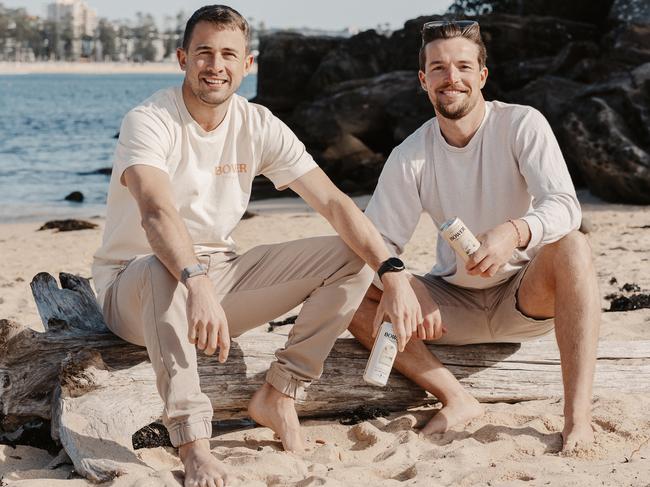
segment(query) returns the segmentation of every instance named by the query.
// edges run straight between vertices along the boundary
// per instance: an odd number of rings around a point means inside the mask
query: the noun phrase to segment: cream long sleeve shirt
[[[412,235],[423,211],[431,217],[438,229],[447,219],[458,216],[476,236],[510,219],[523,218],[530,226],[531,238],[527,247],[515,251],[509,262],[492,278],[468,275],[460,259],[442,238],[437,239],[436,263],[430,273],[442,277],[454,285],[478,289],[492,287],[508,279],[536,254],[542,245],[556,241],[580,225],[581,211],[566,164],[550,126],[541,113],[531,107],[495,102],[486,102],[486,112],[480,127],[467,145],[461,148],[450,146],[443,137],[436,118],[429,120],[393,150],[382,172],[376,189],[365,213],[376,226],[395,255],[401,254]]]

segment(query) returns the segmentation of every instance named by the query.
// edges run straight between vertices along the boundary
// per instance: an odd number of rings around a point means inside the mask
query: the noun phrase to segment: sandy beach
[[[591,449],[567,454],[561,453],[562,405],[559,398],[510,404],[486,404],[486,415],[443,434],[423,438],[417,430],[431,416],[432,410],[406,411],[347,427],[336,419],[304,422],[311,448],[305,456],[284,453],[270,430],[263,428],[239,430],[214,437],[211,442],[214,455],[225,463],[232,486],[467,486],[478,485],[505,486],[537,486],[650,486],[650,423],[646,411],[650,404],[650,391],[636,395],[614,395],[594,398],[594,424],[596,442]],[[103,220],[97,217],[98,229],[73,232],[36,231],[41,223],[0,224],[0,318],[7,318],[39,330],[43,330],[29,287],[30,279],[41,270],[55,275],[63,271],[89,276],[92,256],[101,239]],[[603,308],[610,308],[605,296],[627,283],[637,283],[646,294],[650,289],[650,207],[606,204],[582,192],[583,213],[592,228],[589,234],[598,274]],[[325,220],[294,199],[255,202],[250,209],[259,215],[241,222],[234,235],[242,252],[259,244],[334,233]],[[56,458],[45,450],[24,446],[11,447],[0,444],[0,475],[5,485],[27,487],[94,485],[78,477],[64,455]],[[174,448],[138,449],[139,457],[156,471],[145,477],[135,473],[119,477],[106,486],[182,486],[182,469]],[[641,310],[603,314],[601,338],[612,340],[650,340],[650,308]],[[425,272],[433,265],[436,234],[429,217],[423,217],[403,257],[412,271]],[[265,326],[249,333],[267,333]],[[360,198],[358,204],[364,206],[366,198]],[[277,332],[287,334],[286,326]]]

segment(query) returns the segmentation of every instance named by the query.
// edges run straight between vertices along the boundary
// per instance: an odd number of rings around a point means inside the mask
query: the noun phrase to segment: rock
[[[433,115],[433,110],[425,94],[421,88],[415,71],[395,71],[364,80],[362,86],[357,82],[344,82],[331,88],[327,94],[311,103],[302,103],[294,112],[291,118],[291,123],[307,145],[322,151],[333,144],[339,142],[344,134],[350,134],[359,140],[374,153],[388,154],[399,140],[394,137],[394,126],[401,118],[414,117],[413,124],[418,126]]]
[[[569,141],[563,148],[568,161],[579,170],[581,176],[593,193],[607,201],[637,204],[650,204],[650,113],[647,108],[650,104],[650,63],[641,66],[626,76],[616,75],[608,82],[585,89],[581,95],[574,100],[562,126],[564,140]]]
[[[281,192],[276,189],[273,184],[270,180],[263,176],[256,176],[253,181],[252,188],[251,196],[250,200],[255,200],[264,199],[282,196],[290,196],[293,194],[290,192]]]
[[[284,32],[261,37],[260,42],[260,53],[258,57],[257,96],[253,101],[264,105],[274,112],[287,112],[291,110],[301,101],[308,98],[311,94],[309,90],[311,78],[328,52],[342,43],[344,39],[321,36],[312,36],[306,37],[298,34]]]
[[[84,198],[84,194],[78,191],[74,191],[70,193],[64,198],[66,201],[79,202],[83,202]]]
[[[87,229],[93,229],[98,227],[98,225],[88,221],[72,219],[68,219],[64,220],[58,220],[48,221],[37,230],[40,231],[50,229],[56,229],[62,232],[67,231],[71,231]]]
[[[115,139],[119,139],[120,134],[119,130],[116,134],[114,134],[113,138]]]
[[[311,78],[309,88],[312,93],[319,93],[331,86],[344,81],[374,77],[389,70],[390,63],[389,54],[389,38],[378,34],[373,30],[368,30],[343,41],[336,47],[326,54]]]
[[[105,168],[100,168],[95,170],[84,172],[80,172],[77,174],[82,175],[94,175],[98,174],[102,175],[111,176],[112,172],[112,167],[103,167]]]
[[[557,137],[575,183],[587,185],[592,192],[610,201],[648,204],[650,197],[648,183],[650,134],[648,72],[650,68],[650,24],[647,20],[648,2],[612,0],[533,0],[525,2],[495,2],[494,13],[478,17],[487,48],[489,75],[483,94],[487,100],[495,99],[534,106],[547,117]],[[388,38],[370,30],[349,38],[306,37],[284,33],[263,37],[260,47],[257,101],[267,105],[294,130],[320,165],[339,187],[348,192],[368,192],[373,190],[379,173],[391,150],[435,113],[417,78],[422,24],[441,16],[423,16],[408,21]],[[255,181],[253,198],[280,196],[268,183]]]
[[[546,73],[574,80],[582,80],[588,78],[589,74],[583,71],[586,64],[582,62],[588,59],[592,60],[598,57],[600,53],[600,49],[596,43],[591,41],[579,41],[568,43],[557,55]]]
[[[152,423],[142,428],[132,435],[132,442],[134,450],[145,448],[172,447],[171,441],[167,430],[161,423]]]
[[[630,311],[646,308],[650,308],[650,294],[634,294],[630,296],[619,296],[611,300],[609,312]]]

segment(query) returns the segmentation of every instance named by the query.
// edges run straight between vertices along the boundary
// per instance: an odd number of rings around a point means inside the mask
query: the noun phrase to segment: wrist
[[[510,226],[510,230],[512,235],[515,248],[523,247],[523,240],[522,233],[518,225],[516,220],[509,219],[506,223]]]
[[[399,272],[387,272],[381,276],[381,281],[384,287],[385,288],[393,288],[410,282],[409,275],[406,271],[401,271]]]
[[[186,278],[183,283],[189,292],[194,292],[207,285],[210,281],[207,275],[203,274]]]
[[[391,257],[386,260],[382,262],[377,271],[377,274],[381,282],[384,283],[384,276],[391,274],[397,274],[401,273],[405,271],[405,265],[399,258]]]

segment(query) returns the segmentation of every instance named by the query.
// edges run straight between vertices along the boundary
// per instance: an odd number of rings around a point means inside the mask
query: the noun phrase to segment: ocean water
[[[111,165],[116,141],[114,137],[126,112],[157,90],[182,83],[182,74],[130,74],[108,75],[44,74],[34,75],[0,76],[0,222],[37,221],[58,218],[75,218],[104,214],[109,177],[101,174],[82,175]],[[252,75],[244,79],[238,94],[252,99],[256,91],[256,76]],[[81,191],[85,198],[82,204],[63,200],[72,191]]]

